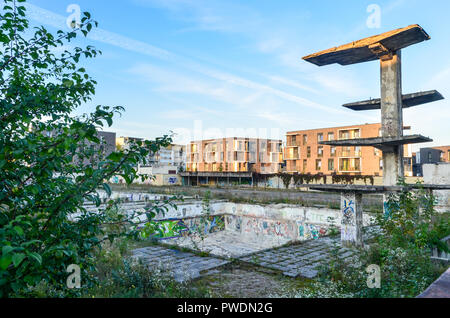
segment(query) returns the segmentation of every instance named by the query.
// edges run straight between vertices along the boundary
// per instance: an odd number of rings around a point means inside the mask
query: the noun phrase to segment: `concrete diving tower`
[[[418,25],[417,24],[394,30],[305,56],[303,59],[316,65],[321,66],[337,63],[341,65],[348,65],[376,60],[380,60],[380,74],[381,98],[343,105],[353,110],[381,109],[381,137],[375,138],[344,140],[338,140],[331,142],[319,142],[322,144],[340,146],[372,146],[383,150],[383,160],[384,166],[383,177],[384,185],[395,186],[400,176],[404,177],[403,162],[403,144],[429,142],[433,140],[420,135],[408,136],[403,136],[403,108],[414,106],[442,99],[442,95],[436,91],[432,91],[403,95],[402,90],[401,65],[401,49],[430,39],[429,35]]]
[[[404,95],[402,93],[401,50],[407,47],[430,39],[430,37],[419,25],[415,24],[373,36],[319,52],[303,57],[304,60],[319,66],[323,66],[336,63],[342,65],[348,65],[376,60],[380,60],[380,84],[381,98],[343,105],[350,109],[359,111],[364,110],[381,109],[381,136],[374,138],[362,138],[319,142],[320,144],[338,146],[371,146],[383,150],[383,188],[377,188],[365,186],[334,186],[334,190],[341,192],[341,209],[342,213],[341,230],[341,240],[343,245],[351,245],[362,246],[362,193],[373,192],[379,192],[386,193],[386,189],[391,188],[396,185],[400,177],[404,177],[403,154],[403,145],[414,143],[431,142],[432,139],[419,135],[403,136],[403,109],[442,99],[442,95],[435,90]],[[319,185],[314,189],[327,191],[331,190],[331,186]]]

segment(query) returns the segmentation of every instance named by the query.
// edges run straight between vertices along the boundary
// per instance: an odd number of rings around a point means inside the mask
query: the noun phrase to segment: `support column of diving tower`
[[[431,139],[420,135],[403,136],[403,108],[406,108],[442,99],[442,95],[436,91],[421,92],[407,95],[402,95],[401,62],[401,50],[411,45],[430,39],[429,35],[418,25],[410,25],[410,26],[363,39],[306,56],[303,59],[316,65],[321,66],[337,63],[341,65],[348,65],[376,60],[380,60],[380,74],[381,98],[342,105],[356,111],[375,109],[381,109],[381,137],[328,141],[320,142],[320,144],[334,146],[371,146],[382,150],[383,156],[383,183],[385,187],[395,186],[400,178],[404,177],[403,148],[404,144],[431,142]],[[341,227],[341,240],[343,245],[352,246],[362,246],[362,193],[378,191],[386,193],[382,188],[360,186],[356,187],[337,187],[316,186],[315,189],[341,191],[341,199],[342,222]]]

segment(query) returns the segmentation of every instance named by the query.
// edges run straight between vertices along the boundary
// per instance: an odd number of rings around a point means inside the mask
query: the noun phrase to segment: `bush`
[[[43,27],[30,28],[22,1],[3,0],[4,5],[0,15],[0,181],[0,297],[27,295],[43,286],[67,296],[78,296],[80,291],[66,287],[67,270],[70,265],[79,265],[84,276],[94,268],[93,250],[106,240],[111,240],[120,235],[135,235],[129,231],[105,234],[104,225],[132,224],[135,218],[124,214],[108,215],[105,209],[93,214],[83,207],[84,201],[91,201],[100,206],[100,199],[96,189],[103,187],[109,194],[111,190],[106,181],[119,174],[129,184],[139,177],[136,171],[137,162],[145,162],[150,154],[171,143],[171,138],[167,136],[151,141],[136,141],[126,149],[106,153],[102,150],[104,146],[97,132],[104,126],[111,126],[115,115],[125,110],[120,106],[96,106],[94,112],[76,117],[72,115],[74,110],[83,104],[91,102],[96,83],[79,64],[81,58],[92,58],[101,53],[89,45],[84,49],[67,44],[81,34],[85,36],[97,25],[86,11],[77,28],[68,32],[60,31],[53,35]],[[108,206],[113,207],[117,202],[109,201]],[[89,285],[96,282],[84,281]]]

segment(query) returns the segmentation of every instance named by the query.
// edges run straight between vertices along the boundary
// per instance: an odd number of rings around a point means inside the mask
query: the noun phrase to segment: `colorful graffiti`
[[[355,205],[354,200],[349,200],[348,198],[344,198],[343,202],[342,213],[343,213],[342,220],[342,224],[354,225],[355,215]]]
[[[281,221],[263,219],[250,217],[232,216],[226,216],[226,228],[230,230],[258,235],[276,236],[289,238],[293,238],[297,237],[295,225],[291,222],[279,222]]]
[[[169,177],[168,179],[168,183],[172,185],[176,184],[178,182],[178,178],[176,177]]]
[[[163,221],[154,221],[146,223],[141,232],[141,236],[144,238],[150,238],[148,237],[159,239],[165,239],[178,237],[182,236],[182,233],[189,231],[182,220],[165,220]]]
[[[141,235],[144,239],[150,237],[158,239],[164,239],[175,238],[183,236],[188,236],[197,233],[201,233],[206,234],[224,230],[225,226],[225,221],[223,216],[209,216],[211,217],[199,218],[194,218],[175,220],[152,221],[147,223],[141,230]]]
[[[308,240],[313,239],[317,239],[321,237],[325,236],[330,233],[329,232],[327,227],[320,226],[313,224],[304,224],[302,223],[298,225],[298,235],[299,239]]]

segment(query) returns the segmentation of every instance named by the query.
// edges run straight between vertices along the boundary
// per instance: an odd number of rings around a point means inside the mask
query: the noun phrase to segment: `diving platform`
[[[438,91],[434,90],[433,90],[408,94],[403,95],[402,100],[402,107],[407,108],[432,102],[445,99]],[[380,98],[376,99],[373,99],[357,102],[345,104],[343,106],[350,109],[355,111],[374,110],[381,109],[381,99]]]
[[[392,137],[384,137],[366,138],[346,139],[342,140],[324,141],[319,142],[319,144],[333,146],[371,146],[377,148],[381,150],[388,149],[392,147],[399,146],[407,144],[412,144],[428,142],[432,142],[433,140],[427,137],[420,135],[408,135],[410,136]]]
[[[343,45],[322,51],[303,57],[303,59],[318,66],[322,66],[337,63],[341,65],[348,65],[381,59],[385,56],[390,56],[391,53],[407,47],[430,39],[430,37],[419,25],[415,24],[406,27],[394,30]]]

